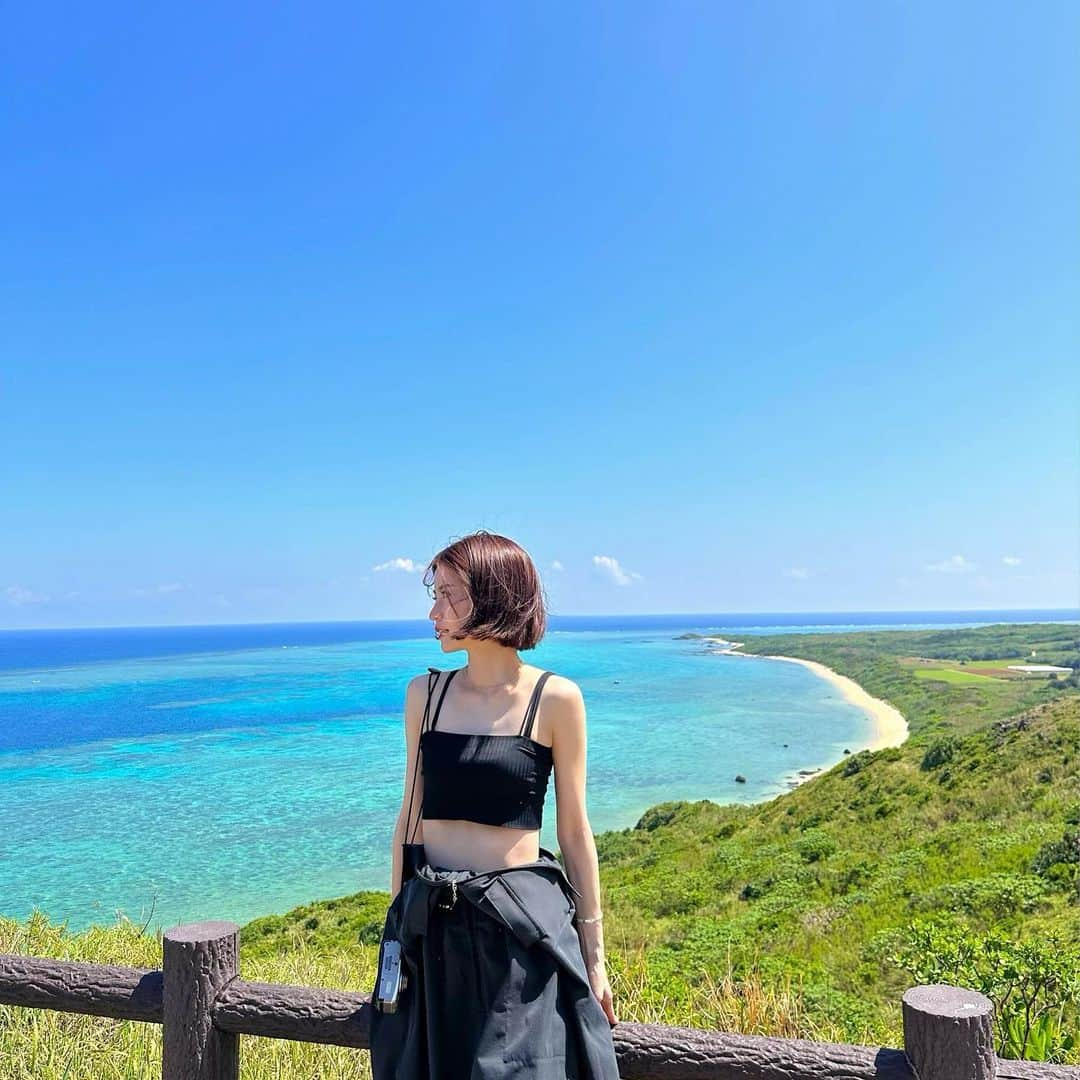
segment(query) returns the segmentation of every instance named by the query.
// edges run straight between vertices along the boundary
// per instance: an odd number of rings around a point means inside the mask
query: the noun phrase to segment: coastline
[[[738,651],[743,643],[717,638],[707,638],[706,640],[720,643],[726,647],[710,650],[718,654],[743,657],[750,659],[767,659],[791,662],[803,665],[839,689],[845,700],[861,709],[871,717],[874,728],[870,743],[860,749],[876,750],[903,745],[909,734],[909,726],[904,716],[891,704],[873,696],[854,680],[839,673],[818,661],[786,656],[762,654],[749,654]]]
[[[791,727],[791,749],[777,747],[777,765],[751,777],[755,788],[748,792],[746,786],[725,784],[721,790],[708,782],[689,795],[674,796],[668,793],[644,800],[644,806],[627,821],[599,827],[613,831],[631,825],[643,813],[658,802],[673,798],[708,799],[719,805],[738,804],[749,807],[769,801],[813,779],[842,760],[839,753],[841,746],[850,745],[852,752],[904,743],[909,732],[904,717],[889,704],[873,697],[858,683],[820,663],[791,657],[769,655],[757,658],[783,660],[808,666],[818,676],[827,680],[840,691],[842,699],[859,707],[862,714],[873,718],[866,728],[861,727],[862,721],[852,716],[846,727],[849,733],[841,737],[855,739],[850,744],[837,742],[831,749],[825,744],[818,751],[811,750],[800,737],[798,725]],[[276,900],[268,893],[272,885],[268,880],[265,891],[260,882],[255,899],[255,915],[238,919],[243,922],[268,915],[279,915],[303,904]],[[144,734],[126,750],[127,754],[152,753],[157,746],[176,741],[176,732],[163,731],[153,734]],[[745,658],[755,654],[742,652],[743,644],[719,637],[709,637],[705,643],[707,652],[722,652]],[[315,885],[306,895],[332,897],[353,891],[353,887]],[[212,737],[218,743],[235,738],[245,739],[245,727],[238,736],[221,730]],[[144,917],[136,917],[141,900],[137,898],[135,903],[123,904],[133,921],[140,923]],[[286,749],[289,753],[297,753],[304,740],[288,735]],[[110,926],[111,921],[99,919],[99,912],[89,912],[93,926]],[[161,922],[161,913],[155,913],[159,929],[178,920],[171,915]],[[291,877],[306,880],[307,870],[293,866]],[[113,741],[103,740],[98,743],[95,751],[108,751]],[[754,761],[748,758],[742,771],[751,774],[754,769]],[[363,888],[385,889],[380,880]],[[164,695],[171,704],[177,694],[170,692]],[[196,898],[199,904],[207,903],[206,895]],[[204,763],[200,769],[204,777],[208,774]],[[350,724],[360,724],[360,719],[349,719]],[[190,902],[190,898],[181,896],[180,901]],[[779,739],[788,739],[786,731]],[[736,772],[734,761],[730,772]],[[37,894],[27,889],[29,895]]]

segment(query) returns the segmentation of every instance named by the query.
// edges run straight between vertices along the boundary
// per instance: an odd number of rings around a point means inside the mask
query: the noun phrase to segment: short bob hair
[[[424,571],[423,584],[433,586],[435,566],[453,569],[464,582],[473,605],[472,613],[454,637],[459,640],[468,637],[480,640],[494,640],[511,648],[523,650],[533,649],[545,634],[547,614],[543,586],[533,560],[521,546],[509,538],[483,530],[479,530],[452,543],[434,556]]]

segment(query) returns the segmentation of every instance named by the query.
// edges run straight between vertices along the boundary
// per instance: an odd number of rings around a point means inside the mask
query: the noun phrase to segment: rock
[[[993,726],[995,731],[1000,734],[1004,734],[1010,731],[1019,730],[1019,731],[1026,730],[1029,725],[1029,716],[1022,714],[1018,716],[997,721]]]
[[[735,777],[735,782],[742,783],[747,783],[746,778],[741,774],[737,774]]]

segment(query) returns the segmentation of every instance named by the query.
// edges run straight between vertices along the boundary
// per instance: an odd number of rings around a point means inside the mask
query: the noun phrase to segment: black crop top
[[[450,682],[460,668],[451,670],[445,681],[430,726],[422,730],[420,741],[423,763],[424,788],[421,815],[423,819],[445,819],[468,820],[484,824],[527,829],[540,829],[547,786],[553,763],[552,748],[530,738],[542,688],[551,672],[545,671],[538,680],[527,707],[520,732],[515,735],[496,735],[435,730],[443,699]],[[424,716],[426,724],[431,702],[431,684]],[[440,669],[430,668],[437,676]]]

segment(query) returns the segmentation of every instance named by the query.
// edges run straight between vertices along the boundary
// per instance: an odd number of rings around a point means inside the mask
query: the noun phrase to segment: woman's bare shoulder
[[[582,700],[583,696],[579,685],[573,680],[552,671],[544,686],[543,697],[568,705],[572,705]]]
[[[429,670],[411,677],[407,685],[409,689],[422,686],[426,687],[428,679],[434,674]]]
[[[578,746],[583,742],[585,726],[585,706],[581,689],[575,681],[567,677],[552,673],[545,685],[541,704],[544,730],[549,733],[550,743],[557,754],[562,747],[568,746],[572,748]]]
[[[571,678],[552,672],[544,684],[540,707],[543,714],[543,729],[550,731],[553,743],[558,737],[557,732],[572,729],[580,729],[585,723],[585,700],[582,696],[581,687]]]
[[[434,679],[434,673],[429,670],[409,678],[406,688],[406,703],[409,708],[415,707],[417,702],[421,702],[426,698],[430,684],[429,680]]]

